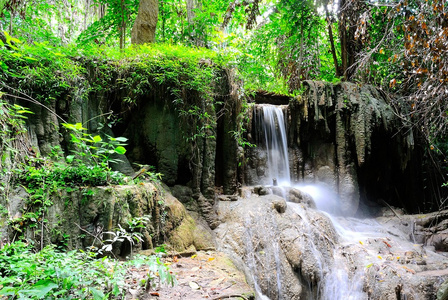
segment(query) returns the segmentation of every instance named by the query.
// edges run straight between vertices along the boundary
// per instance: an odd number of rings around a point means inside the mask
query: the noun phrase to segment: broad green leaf
[[[126,142],[128,139],[124,137],[117,137],[112,139],[120,142]]]
[[[34,297],[41,298],[45,297],[50,291],[58,287],[58,285],[50,279],[44,279],[39,281],[38,281],[31,289],[23,291],[23,293],[33,295]]]
[[[112,295],[118,296],[120,292],[120,290],[117,284],[114,284],[112,293],[114,294]]]
[[[2,61],[0,61],[0,66],[3,70],[7,71],[5,70],[8,70],[9,67]]]
[[[79,143],[80,141],[80,139],[73,134],[69,134],[71,135],[71,141],[75,143]]]
[[[93,141],[96,143],[103,141],[102,140],[102,138],[98,135],[97,135],[93,137]]]
[[[102,300],[106,297],[105,296],[103,292],[99,290],[94,288],[90,288],[90,292],[92,293],[94,300]]]
[[[5,286],[7,287],[3,287],[0,291],[0,295],[15,295],[16,293],[17,288],[13,287]]]
[[[124,147],[120,146],[119,146],[115,148],[114,151],[119,154],[124,154],[126,153],[126,149]]]

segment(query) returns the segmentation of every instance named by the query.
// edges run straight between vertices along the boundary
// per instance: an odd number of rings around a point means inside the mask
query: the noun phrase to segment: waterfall
[[[259,104],[254,107],[251,135],[258,146],[249,152],[246,172],[248,193],[241,193],[246,201],[222,204],[221,216],[226,216],[229,225],[224,225],[219,234],[227,240],[226,244],[237,256],[242,254],[247,270],[247,276],[252,279],[257,300],[305,299],[310,300],[357,300],[398,298],[404,300],[408,295],[429,293],[415,282],[427,280],[427,264],[436,270],[446,268],[447,259],[420,244],[411,243],[409,237],[414,231],[405,217],[367,218],[360,219],[344,216],[340,209],[343,200],[332,184],[319,181],[318,175],[300,184],[291,184],[286,129],[286,106]],[[274,178],[280,187],[270,187]],[[438,288],[436,281],[432,281],[433,287]],[[411,299],[424,299],[416,296]],[[267,185],[262,189],[258,185]],[[419,277],[415,281],[412,276]]]
[[[265,153],[266,161],[266,169],[260,181],[271,185],[275,180],[279,186],[292,186],[290,173],[285,119],[284,114],[285,106],[262,104],[255,106],[254,115],[257,142]],[[308,244],[309,255],[313,256],[318,270],[320,281],[312,299],[329,300],[364,299],[366,295],[362,292],[364,273],[363,269],[358,270],[356,276],[352,276],[345,258],[342,254],[343,248],[336,246],[331,257],[324,258],[321,252],[319,242],[309,238],[304,238],[303,242]],[[330,213],[336,213],[339,206],[338,195],[322,185],[295,185],[294,187],[312,195],[318,209]],[[277,280],[277,287],[276,299],[282,299],[282,283],[279,254],[279,246],[274,237],[271,237],[273,242],[266,252],[272,252],[275,260]],[[300,217],[302,221],[308,224],[305,231],[305,236],[313,236],[317,234],[300,205],[293,203],[288,204]],[[262,294],[257,282],[257,271],[252,274],[258,299],[270,299]],[[245,245],[252,254],[249,264],[252,270],[257,270],[256,266],[253,245]],[[342,239],[345,234],[341,231],[344,227],[335,225]],[[337,224],[330,215],[328,215],[333,224]],[[252,226],[247,226],[250,233]]]
[[[283,111],[284,106],[280,106],[264,104],[259,106],[263,110],[255,110],[255,119],[258,124],[257,128],[261,129],[262,140],[267,152],[267,181],[272,184],[275,180],[279,186],[290,186],[291,183],[288,154],[286,127]]]

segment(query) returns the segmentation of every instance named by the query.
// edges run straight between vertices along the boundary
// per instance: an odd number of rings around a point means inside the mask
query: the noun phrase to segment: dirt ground
[[[214,251],[200,251],[195,254],[184,257],[173,256],[165,258],[165,263],[170,264],[171,270],[176,277],[177,283],[174,287],[168,286],[162,286],[154,290],[146,291],[143,287],[136,285],[129,289],[126,299],[129,300],[190,300],[202,299],[219,300],[223,299],[240,300],[245,300],[254,299],[253,293],[251,287],[247,284],[243,273],[236,268],[227,256],[222,253]],[[132,280],[137,283],[146,276],[146,269],[133,269]]]

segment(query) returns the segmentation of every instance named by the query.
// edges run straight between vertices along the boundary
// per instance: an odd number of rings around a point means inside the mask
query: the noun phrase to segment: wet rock
[[[302,203],[312,208],[316,208],[316,205],[313,199],[310,195],[299,190],[294,188],[289,189],[288,200],[289,201],[296,203]]]
[[[282,198],[276,198],[272,200],[273,207],[276,211],[280,213],[284,213],[286,211],[287,205],[286,200]]]
[[[438,251],[448,252],[448,232],[439,232],[441,233],[436,233],[430,236],[426,243],[426,244],[434,246],[435,250]]]
[[[236,195],[218,195],[217,198],[218,201],[236,201],[238,200],[238,196]]]
[[[239,202],[220,201],[217,208],[221,223],[215,230],[221,249],[230,255],[244,271],[249,281],[260,288],[260,292],[272,299],[347,299],[351,297],[362,300],[415,299],[433,299],[443,279],[448,279],[448,259],[421,245],[413,244],[408,240],[410,227],[411,222],[416,216],[406,216],[372,219],[358,219],[339,217],[333,217],[333,222],[324,214],[311,208],[305,203],[286,203],[280,196],[272,195],[248,197]],[[347,228],[357,228],[366,234],[354,232]],[[283,204],[287,204],[284,212],[279,213],[278,207],[283,211]]]
[[[412,238],[418,242],[423,243],[427,246],[435,247],[435,250],[444,252],[448,251],[448,210],[442,210],[437,212],[425,214],[414,215],[406,218],[407,223],[411,224],[410,229]]]
[[[255,186],[253,189],[254,193],[261,196],[268,195],[271,193],[270,189],[267,187],[259,185],[260,186]]]

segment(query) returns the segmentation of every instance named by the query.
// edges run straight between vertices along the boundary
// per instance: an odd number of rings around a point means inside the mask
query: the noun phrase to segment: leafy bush
[[[128,269],[143,266],[148,268],[147,279],[139,284],[143,286],[155,283],[154,279],[149,283],[151,279],[158,278],[161,283],[173,285],[176,280],[169,270],[157,256],[137,256],[132,260],[125,262],[110,259],[106,257],[101,259],[92,258],[89,254],[75,250],[65,253],[57,251],[53,246],[47,246],[42,251],[34,253],[32,247],[22,242],[16,242],[5,246],[0,251],[0,296],[5,296],[11,299],[122,299],[133,280],[132,275]]]
[[[124,175],[116,171],[105,170],[101,165],[89,165],[79,164],[67,165],[63,163],[55,163],[47,161],[39,166],[27,166],[21,173],[19,177],[23,183],[25,183],[28,188],[46,188],[49,184],[56,189],[58,188],[80,186],[99,186],[113,184],[120,184],[124,183]],[[49,192],[54,190],[52,188]]]

